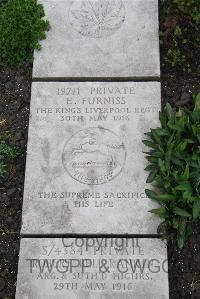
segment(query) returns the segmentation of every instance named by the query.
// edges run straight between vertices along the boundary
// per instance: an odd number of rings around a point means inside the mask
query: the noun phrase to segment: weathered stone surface
[[[89,0],[41,0],[40,2],[44,5],[47,18],[50,20],[51,28],[47,35],[47,39],[42,42],[42,51],[35,52],[35,57],[33,73],[33,77],[63,77],[67,78],[72,77],[143,77],[154,77],[160,75],[159,62],[158,18],[158,0]]]
[[[56,82],[48,83],[33,83],[32,90],[31,111],[24,197],[22,234],[40,234],[81,233],[87,234],[104,233],[112,233],[119,234],[123,233],[136,234],[156,233],[159,219],[147,211],[156,207],[155,203],[147,198],[144,191],[147,186],[146,181],[147,173],[143,170],[147,164],[143,151],[147,148],[141,143],[145,132],[158,125],[158,118],[160,107],[160,83],[156,82],[137,83],[129,82],[118,82],[108,83],[103,82],[61,83]]]
[[[158,239],[117,239],[113,238],[109,239],[101,238],[86,239],[82,238],[72,239],[47,239],[34,238],[32,239],[22,239],[19,262],[17,288],[16,299],[87,299],[147,299],[169,299],[167,267],[168,269],[167,256],[167,251],[164,243]]]

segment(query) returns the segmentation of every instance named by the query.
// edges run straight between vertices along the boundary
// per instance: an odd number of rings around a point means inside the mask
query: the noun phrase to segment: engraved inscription
[[[122,0],[85,0],[83,1],[74,1],[71,6],[70,11],[70,23],[73,28],[82,35],[92,38],[102,38],[110,36],[114,33],[121,27],[125,20],[125,8]]]
[[[62,159],[63,159],[63,164],[65,168],[71,177],[82,183],[90,185],[97,185],[105,183],[111,180],[118,175],[121,171],[125,161],[126,155],[125,147],[123,143],[117,135],[111,131],[102,127],[95,127],[91,128],[88,128],[80,131],[71,137],[71,138],[66,144],[64,148]]]
[[[41,238],[23,239],[22,242],[20,256],[20,262],[18,274],[17,293],[16,299],[28,298],[33,299],[53,298],[60,299],[101,299],[136,299],[144,298],[153,299],[157,298],[168,299],[168,269],[167,254],[165,246],[160,239],[116,238],[112,237],[108,238],[80,238],[58,238],[54,239]]]

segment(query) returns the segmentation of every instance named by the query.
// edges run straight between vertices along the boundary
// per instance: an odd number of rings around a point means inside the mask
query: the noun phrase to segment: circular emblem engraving
[[[111,180],[118,175],[121,171],[125,161],[126,155],[124,144],[116,134],[109,130],[101,127],[94,127],[85,129],[78,132],[69,139],[65,145],[63,152],[62,158],[64,167],[71,177],[82,183],[90,185],[97,185],[105,183]]]
[[[122,0],[82,0],[78,1],[74,1],[71,6],[70,11],[70,23],[76,31],[78,31],[81,35],[93,38],[102,38],[110,36],[120,28],[124,22],[125,18],[125,8]]]

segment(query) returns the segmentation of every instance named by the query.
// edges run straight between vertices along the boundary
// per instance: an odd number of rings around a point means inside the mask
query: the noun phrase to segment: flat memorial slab
[[[52,77],[62,77],[66,78],[77,77],[99,78],[112,77],[159,77],[160,73],[159,50],[158,27],[158,0],[48,0],[39,0],[44,5],[46,16],[51,24],[51,30],[48,32],[46,40],[42,41],[42,51],[35,52],[35,57],[33,71],[33,78]]]
[[[126,234],[156,234],[159,218],[147,211],[157,206],[154,202],[146,197],[145,192],[147,174],[144,170],[147,162],[143,153],[147,148],[141,143],[144,138],[144,132],[149,131],[150,127],[157,127],[160,107],[160,83],[156,82],[137,83],[129,82],[103,82],[61,83],[57,82],[45,83],[40,82],[32,84],[31,114],[30,122],[23,209],[23,217],[22,234],[56,234],[71,233],[96,234],[101,233]]]
[[[167,267],[168,269],[167,255],[167,251],[164,243],[158,239],[134,239],[110,238],[112,239],[100,238],[87,239],[81,238],[74,239],[48,238],[21,239],[21,247],[19,261],[16,299],[105,299],[169,299]]]

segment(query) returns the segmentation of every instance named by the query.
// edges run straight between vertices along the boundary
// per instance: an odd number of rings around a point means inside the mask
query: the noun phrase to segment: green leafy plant
[[[175,0],[175,2],[180,10],[181,10],[186,14],[192,17],[192,19],[198,24],[196,25],[200,25],[200,1],[196,0]]]
[[[9,65],[19,65],[26,61],[33,62],[33,49],[40,50],[41,48],[39,41],[46,37],[45,31],[49,30],[50,26],[48,21],[43,19],[44,15],[44,10],[42,5],[37,3],[37,0],[8,0],[8,2],[2,5],[0,9],[0,55],[3,62]]]
[[[175,47],[168,50],[166,60],[172,67],[179,65],[182,65],[185,61],[185,56],[182,54],[180,49],[176,46]]]
[[[5,164],[7,160],[15,158],[21,154],[21,151],[18,149],[14,147],[8,145],[3,141],[0,138],[0,177],[3,177],[4,173],[5,175],[6,168],[6,164]]]
[[[162,206],[149,212],[156,214],[164,220],[161,227],[168,229],[162,233],[166,233],[171,228],[176,231],[177,235],[179,248],[183,248],[186,239],[191,233],[194,222],[200,219],[200,94],[195,97],[195,107],[193,111],[183,108],[175,113],[169,103],[165,107],[164,111],[160,113],[160,119],[161,127],[154,129],[147,133],[148,140],[142,140],[146,146],[150,147],[150,151],[146,153],[149,164],[145,169],[150,172],[146,183],[153,183],[154,190],[147,189],[145,190],[148,197],[157,202]]]
[[[199,59],[198,52],[199,54],[200,36],[200,1],[192,0],[176,0],[172,1],[168,1],[168,3],[163,3],[167,1],[161,1],[161,10],[164,11],[163,15],[161,14],[163,21],[161,21],[161,26],[162,34],[160,34],[160,42],[163,60],[163,64],[168,68],[174,68],[178,75],[189,74],[199,74],[200,68]]]

